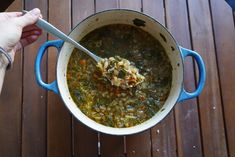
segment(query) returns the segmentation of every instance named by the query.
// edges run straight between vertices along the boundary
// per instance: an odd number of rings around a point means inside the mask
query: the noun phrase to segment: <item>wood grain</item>
[[[149,15],[155,19],[162,24],[165,25],[165,16],[164,1],[162,0],[143,0],[143,11],[144,13]]]
[[[96,12],[99,12],[105,10],[114,9],[119,7],[119,1],[117,0],[108,0],[110,1],[104,0],[95,0],[95,5],[96,3],[95,9],[96,7]]]
[[[140,157],[144,156],[146,157],[150,157],[151,155],[151,145],[150,130],[145,131],[145,132],[134,135],[126,136],[126,152],[128,157],[133,157],[131,156]],[[142,5],[141,0],[121,0],[119,1],[120,5],[120,8],[133,9],[131,10],[141,11]]]
[[[23,53],[16,53],[14,68],[6,74],[3,90],[0,97],[0,157],[51,157],[55,156],[94,157],[99,156],[126,157],[156,157],[160,156],[167,157],[220,157],[235,156],[235,125],[233,121],[235,108],[233,103],[235,90],[234,82],[235,78],[235,61],[235,44],[234,14],[224,0],[108,0],[80,0],[62,1],[56,0],[52,1],[44,0],[16,0],[7,11],[20,11],[24,5],[27,11],[37,6],[42,10],[43,16],[66,33],[79,22],[95,12],[118,7],[142,11],[166,25],[181,46],[198,51],[202,56],[206,64],[207,76],[206,86],[199,98],[184,102],[176,105],[174,111],[159,124],[150,130],[134,135],[125,137],[100,134],[100,153],[98,149],[98,139],[97,132],[88,128],[72,117],[62,103],[61,98],[51,92],[47,92],[36,84],[34,73],[34,63],[38,48],[48,39],[45,32],[38,41],[25,49]],[[45,55],[42,64],[42,74],[45,82],[54,80],[56,59],[56,49],[50,49],[48,55]],[[189,57],[185,62],[185,88],[191,91],[195,90],[195,81],[199,76],[194,73],[193,66],[197,73],[196,63]],[[50,34],[48,40],[55,39]]]
[[[152,152],[152,157],[158,156],[167,157],[173,157],[177,155],[176,152],[176,138],[175,133],[174,118],[174,114],[172,111],[163,121],[151,129]],[[165,16],[164,1],[162,0],[144,0],[143,3],[143,12],[153,17],[157,20],[162,24],[165,25]]]
[[[144,132],[133,135],[126,136],[126,153],[128,157],[151,157],[151,141],[150,130],[149,130],[144,131]]]
[[[22,96],[22,87],[23,89],[22,80],[22,57],[22,52],[17,52],[15,57],[13,69],[10,69],[12,70],[6,72],[5,80],[4,83],[1,95],[0,96],[0,156],[7,157],[20,157],[21,155],[21,118]],[[8,12],[20,10],[22,9],[23,4],[20,0],[16,0],[7,10]]]
[[[117,136],[101,134],[100,140],[101,146],[100,145],[101,149],[101,156],[104,157],[111,157],[109,156],[116,157],[125,157],[125,153],[124,150],[125,152],[124,141],[124,137],[122,136]]]
[[[59,96],[52,92],[48,92],[47,99],[47,157],[59,157],[72,156],[72,120],[71,115]],[[48,5],[49,11],[48,18],[50,23],[51,23],[57,27],[65,33],[68,34],[71,28],[71,6],[70,1],[64,0],[52,0],[54,1],[49,1]],[[55,80],[55,75],[57,58],[58,54],[56,49],[48,49],[48,82],[51,82]],[[55,39],[55,37],[49,34],[49,40]]]
[[[234,106],[235,99],[234,95],[235,91],[234,80],[235,82],[235,72],[234,74],[235,64],[234,60],[235,56],[235,43],[234,45],[235,37],[235,32],[233,18],[233,13],[231,9],[225,1],[218,0],[210,1],[211,5],[211,9],[213,21],[213,24],[215,40],[217,56],[219,72],[222,98],[223,102],[224,114],[226,127],[228,147],[229,151],[229,156],[235,156],[235,127],[234,123],[235,115],[234,113],[235,109],[235,104]]]
[[[175,107],[175,116],[177,139],[177,148],[179,157],[200,157],[203,155],[202,152],[201,139],[200,124],[199,120],[197,103],[196,99],[191,99],[193,100],[188,100],[182,103],[177,104]],[[167,0],[166,3],[166,13],[167,25],[170,31],[174,36],[179,44],[187,48],[191,49],[190,34],[188,18],[187,6],[186,1],[182,0]],[[195,79],[193,62],[191,57],[189,57],[185,60],[184,67],[184,87],[189,91],[195,91]]]
[[[38,48],[47,40],[47,36],[45,32],[39,39],[39,40],[33,44],[25,48],[24,53],[24,70],[23,87],[24,85],[23,92],[23,108],[22,113],[23,111],[22,122],[22,157],[41,157],[46,156],[46,147],[47,149],[46,140],[46,127],[47,123],[46,112],[46,91],[37,85],[35,78],[34,71],[34,63],[36,56]],[[40,8],[43,15],[44,19],[47,19],[47,0],[25,0],[25,9],[30,10],[36,7]],[[46,58],[45,56],[41,66],[42,72],[44,82],[46,79]]]
[[[162,157],[176,157],[177,155],[176,136],[174,126],[174,115],[172,111],[166,118],[154,127],[151,130],[152,149],[152,156],[155,157],[161,156]]]
[[[123,136],[115,136],[103,134],[101,132],[100,137],[100,152],[102,157],[111,157],[109,156],[116,157],[123,157],[125,156],[124,151],[125,147],[124,144],[124,140]],[[108,0],[110,1],[102,0],[96,0],[96,4],[95,8],[96,12],[98,12],[109,9],[113,8],[118,8],[118,0]]]
[[[119,0],[120,9],[121,8],[126,9],[130,9],[138,11],[141,11],[142,9],[142,7],[141,0]]]
[[[74,144],[74,156],[77,157],[94,157],[98,156],[98,136],[97,132],[93,130],[82,124],[76,120],[74,118],[74,138],[73,136]]]
[[[76,25],[84,19],[89,16],[95,12],[94,0],[72,0],[72,27],[76,26]]]
[[[83,157],[81,156],[91,157],[98,156],[98,135],[96,131],[92,130],[86,126],[82,124],[77,119],[73,118],[73,133],[74,147],[73,145],[74,152],[74,156],[77,157]],[[94,1],[92,0],[86,0],[88,1],[80,0],[73,0],[72,3],[72,15],[73,27],[75,27],[77,23],[78,23],[85,18],[90,15],[94,13],[95,11]]]
[[[213,37],[211,17],[209,7],[208,1],[202,0],[197,1],[188,1],[189,12],[191,28],[191,31],[193,47],[196,51],[200,53],[203,58],[205,62],[207,74],[207,78],[204,90],[199,97],[199,106],[201,123],[201,127],[203,142],[203,146],[204,156],[213,157],[227,157],[227,149],[225,137],[225,133],[223,119],[221,97],[218,75],[217,66],[215,55],[214,39]]]

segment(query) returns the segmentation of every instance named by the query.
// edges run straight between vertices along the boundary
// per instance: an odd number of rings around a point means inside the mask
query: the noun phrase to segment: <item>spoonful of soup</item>
[[[132,63],[126,59],[122,58],[118,56],[114,56],[116,57],[105,58],[98,62],[97,66],[100,71],[101,71],[102,75],[102,76],[106,77],[110,81],[112,85],[118,86],[124,89],[130,88],[135,86],[144,81],[145,77],[139,73],[139,70],[135,67],[134,63]]]
[[[113,85],[120,87],[124,89],[133,87],[142,82],[143,82],[144,78],[145,77],[140,74],[139,75],[139,70],[132,64],[127,60],[118,56],[108,58],[102,58],[96,55],[81,45],[73,39],[68,36],[51,24],[41,18],[40,17],[36,23],[36,25],[42,29],[67,42],[73,45],[80,50],[84,52],[94,60],[97,64],[98,69],[102,72],[102,77],[106,77],[111,83]],[[27,11],[23,10],[23,13],[27,13]]]

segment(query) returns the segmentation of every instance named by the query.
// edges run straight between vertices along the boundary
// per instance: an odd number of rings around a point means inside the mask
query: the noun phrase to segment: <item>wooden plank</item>
[[[174,124],[174,115],[173,110],[164,120],[157,125],[151,129],[152,150],[152,156],[155,157],[161,156],[162,157],[175,157],[177,156],[176,139]]]
[[[94,4],[94,0],[72,0],[72,26],[74,27],[81,21],[87,17],[94,13],[95,8]]]
[[[25,48],[24,55],[24,68],[23,87],[24,85],[23,92],[23,100],[22,133],[22,157],[39,157],[46,156],[46,119],[46,91],[37,85],[34,74],[34,63],[38,48],[47,40],[47,36],[45,32],[37,42]],[[25,9],[30,10],[36,7],[40,8],[43,15],[44,19],[47,19],[47,0],[25,0]],[[46,59],[42,63],[42,69],[43,79],[46,80]]]
[[[97,132],[93,130],[82,124],[76,120],[74,118],[74,138],[73,136],[74,144],[74,156],[77,157],[84,157],[82,156],[89,157],[94,157],[98,156],[98,139]]]
[[[123,157],[125,156],[124,149],[125,151],[124,142],[124,137],[122,136],[117,136],[101,134],[100,140],[101,146],[100,145],[101,149],[101,156],[104,157],[111,157],[109,156],[116,157]]]
[[[90,129],[74,118],[73,119],[73,133],[74,147],[73,145],[74,151],[74,156],[77,157],[83,157],[81,156],[91,157],[98,156],[98,136],[97,132]],[[88,16],[94,13],[94,1],[92,0],[85,0],[87,1],[81,0],[73,0],[72,3],[72,16],[73,26],[74,28],[77,24],[79,22]]]
[[[177,137],[177,144],[178,156],[183,157],[188,157],[186,156],[195,157],[199,157],[203,156],[202,152],[200,126],[197,103],[196,99],[191,99],[193,100],[188,100],[182,103],[177,104],[175,107],[175,117]],[[186,1],[182,0],[170,0],[166,2],[166,13],[167,25],[170,31],[174,36],[179,44],[187,48],[191,49],[190,36],[188,17]],[[195,91],[195,79],[194,70],[193,64],[191,56],[190,58],[186,59],[184,68],[184,82],[185,88],[189,91]]]
[[[68,110],[65,106],[60,97],[54,93],[48,91],[47,100],[47,138],[47,157],[59,157],[72,156],[72,119],[70,114]],[[56,0],[52,1],[49,1],[48,8],[49,6],[49,22],[56,26],[61,30],[67,34],[71,28],[71,6],[70,1],[62,0]],[[56,49],[50,49],[48,52],[48,82],[52,82],[55,78],[56,65],[57,59],[57,55]],[[53,40],[56,38],[49,34],[49,40]]]
[[[234,84],[235,80],[235,73],[233,72],[235,68],[235,64],[234,60],[235,56],[235,47],[234,43],[235,39],[235,34],[233,14],[231,8],[227,5],[225,1],[218,0],[210,1],[213,21],[214,32],[218,63],[220,79],[223,104],[225,121],[226,126],[227,138],[229,152],[229,156],[235,156],[235,123],[234,125],[235,113],[234,115],[235,108],[234,104],[235,100],[234,94],[235,92],[235,88]]]
[[[142,5],[141,0],[119,0],[120,8],[126,9],[130,9],[138,11],[141,11],[142,9]]]
[[[162,24],[165,25],[165,20],[164,15],[165,17],[164,1],[162,0],[143,0],[143,11],[144,13],[149,15],[155,19]]]
[[[126,153],[128,157],[151,157],[151,143],[150,130],[149,130],[133,135],[126,136]]]
[[[13,69],[12,69],[6,73],[5,79],[1,95],[0,96],[0,156],[7,157],[20,157],[21,155],[21,118],[22,96],[22,52],[17,52],[15,56],[14,65]],[[6,10],[9,11],[14,11],[21,10],[23,5],[21,1],[22,0],[17,0]]]
[[[4,0],[6,1],[1,1],[0,4],[0,12],[4,12],[7,8],[11,6],[12,9],[12,6],[15,6],[15,4],[12,4],[14,0],[6,0],[8,1]],[[18,3],[18,0],[17,1],[14,3]],[[9,11],[8,9],[7,11]],[[20,7],[20,9],[21,9],[21,8]]]
[[[146,156],[144,157],[150,157],[151,155],[151,145],[150,130],[148,130],[146,131],[138,134],[127,136],[126,137],[126,152],[128,157],[133,157],[131,156],[140,157]],[[120,8],[133,9],[131,10],[141,11],[142,5],[141,0],[121,0],[119,1],[120,5]]]
[[[124,151],[124,137],[122,136],[115,136],[103,134],[101,134],[100,137],[100,146],[101,156],[104,157],[111,157],[109,156],[116,157],[123,157],[125,156]],[[110,1],[104,0],[96,0],[96,4],[95,9],[96,7],[96,12],[98,12],[109,9],[114,8],[118,8],[118,0],[108,0]]]
[[[95,5],[96,3],[95,9],[96,7],[96,12],[99,12],[105,10],[118,8],[119,7],[118,2],[120,1],[116,0],[108,0],[110,1],[104,0],[96,0],[95,3],[96,1]]]
[[[152,150],[152,155],[153,157],[157,156],[161,156],[172,157],[176,156],[176,139],[175,134],[174,117],[174,113],[172,112],[173,113],[169,114],[167,118],[162,121],[162,122],[151,129]],[[158,20],[161,24],[165,25],[165,18],[164,1],[162,0],[144,0],[143,3],[143,10],[144,12]]]
[[[234,24],[235,27],[235,12],[233,12]]]
[[[221,97],[218,76],[217,66],[215,54],[214,41],[212,30],[212,25],[211,18],[208,1],[202,0],[196,1],[188,1],[189,13],[190,17],[191,31],[193,46],[194,49],[201,54],[205,62],[206,67],[207,75],[206,85],[202,93],[199,98],[199,106],[200,112],[201,126],[204,156],[223,157],[227,157],[227,148],[226,144],[224,127],[222,110]]]

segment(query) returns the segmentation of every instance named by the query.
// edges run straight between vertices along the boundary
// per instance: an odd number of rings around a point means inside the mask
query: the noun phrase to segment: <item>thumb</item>
[[[17,21],[19,25],[23,27],[34,24],[35,22],[36,24],[36,22],[41,15],[41,13],[39,9],[37,8],[34,9],[28,12],[24,15],[20,17],[18,17]]]

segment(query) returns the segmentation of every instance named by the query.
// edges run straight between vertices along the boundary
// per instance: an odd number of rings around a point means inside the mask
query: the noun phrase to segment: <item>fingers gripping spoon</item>
[[[37,26],[42,29],[65,41],[66,42],[67,42],[73,45],[80,50],[84,52],[92,58],[98,63],[102,58],[96,55],[81,45],[73,39],[68,36],[57,28],[48,22],[44,20],[41,18],[40,17],[36,23]],[[22,12],[24,13],[24,14],[28,12],[28,11],[23,10]]]

